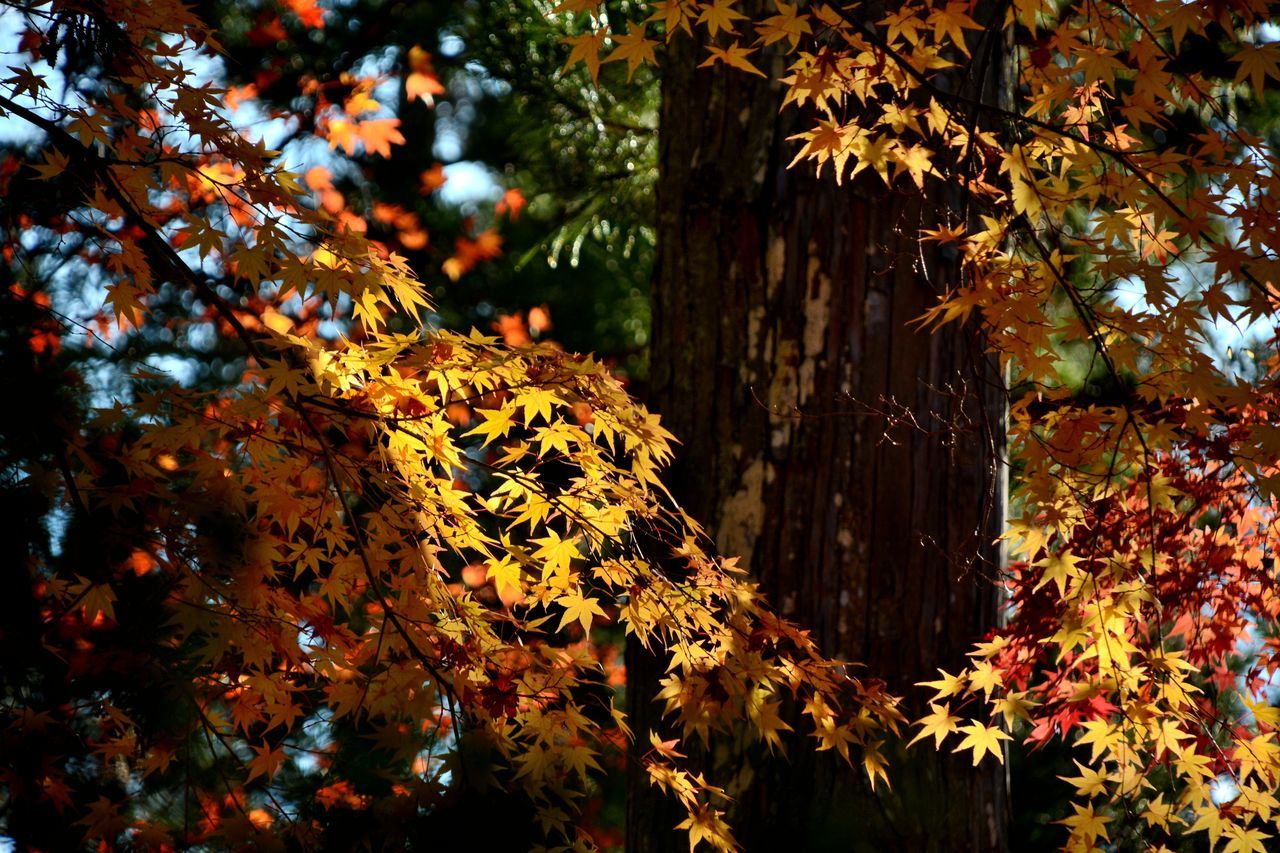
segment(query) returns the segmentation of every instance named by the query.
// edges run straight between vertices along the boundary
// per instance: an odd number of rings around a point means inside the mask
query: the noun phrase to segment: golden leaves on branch
[[[1116,835],[1117,822],[1154,845],[1205,832],[1211,846],[1260,851],[1274,834],[1280,766],[1272,759],[1273,715],[1262,698],[1276,666],[1274,642],[1255,647],[1251,624],[1272,632],[1280,613],[1277,585],[1261,555],[1273,552],[1280,448],[1266,424],[1280,417],[1273,388],[1280,360],[1250,348],[1245,369],[1225,369],[1209,339],[1226,325],[1252,330],[1275,351],[1279,234],[1272,216],[1280,159],[1253,126],[1280,77],[1280,51],[1268,40],[1272,11],[1249,3],[1217,8],[1168,0],[1105,5],[1016,0],[1004,21],[982,21],[982,4],[919,1],[874,14],[857,7],[776,3],[755,22],[733,17],[734,4],[670,1],[644,24],[668,40],[682,31],[707,44],[706,68],[724,65],[754,75],[779,75],[787,107],[803,111],[793,168],[809,163],[836,179],[878,180],[899,192],[918,192],[937,220],[919,235],[958,259],[946,292],[919,324],[973,323],[1010,378],[1010,454],[1017,468],[1008,538],[1016,561],[1002,579],[1011,594],[1011,624],[974,649],[974,665],[926,684],[934,696],[913,740],[940,746],[953,734],[978,763],[1018,733],[1035,746],[1055,736],[1074,742],[1088,759],[1070,780],[1079,798],[1066,818],[1067,849],[1094,849]],[[1017,92],[961,88],[1002,61],[1015,73]],[[1003,57],[1002,24],[1026,38]],[[1214,39],[1220,61],[1200,51]]]
[[[127,76],[103,84],[128,95],[55,111],[53,120],[0,103],[51,137],[42,175],[88,177],[81,221],[123,221],[105,267],[110,308],[125,323],[156,323],[154,296],[162,284],[199,302],[200,310],[166,321],[175,335],[208,321],[240,347],[246,367],[236,382],[201,391],[149,376],[145,393],[102,414],[76,440],[71,480],[91,511],[131,518],[146,534],[119,577],[53,577],[45,587],[51,607],[90,631],[126,618],[125,595],[144,576],[159,584],[170,676],[223,778],[190,779],[191,794],[213,814],[236,813],[242,820],[207,818],[202,843],[228,843],[260,833],[302,833],[283,804],[284,788],[318,768],[325,776],[313,795],[320,809],[433,808],[469,773],[529,794],[553,842],[580,843],[572,818],[604,755],[632,736],[605,682],[593,631],[618,629],[670,662],[663,698],[680,745],[740,726],[780,752],[792,733],[778,712],[785,699],[803,702],[818,749],[831,749],[884,780],[880,745],[904,720],[879,683],[850,678],[800,630],[770,613],[734,561],[713,556],[700,530],[670,500],[660,481],[675,439],[598,361],[547,347],[509,346],[479,332],[426,331],[418,323],[429,297],[404,258],[370,241],[325,169],[313,168],[300,180],[229,123],[210,91],[195,86],[170,59],[182,33],[197,52],[208,36],[185,12],[163,24],[122,2],[106,4],[140,47]],[[397,118],[382,117],[369,80],[353,80],[349,98],[318,115],[318,130],[334,149],[387,156],[402,141]],[[690,837],[727,849],[734,843],[717,807],[725,792],[684,768],[685,754],[659,740],[648,772],[687,808]],[[145,823],[148,837],[176,840],[183,829],[141,798],[134,804],[103,802],[83,817],[88,839],[110,843],[125,819]],[[615,53],[600,60],[601,35],[591,34],[573,48],[595,77],[601,62],[626,62],[629,73],[655,58],[655,42],[641,26],[615,39]],[[141,745],[138,725],[123,719],[99,748],[126,773],[150,774],[173,757]],[[336,731],[361,735],[385,762],[390,791],[368,789],[347,773]],[[159,134],[139,131],[131,98],[149,84],[158,124],[187,130],[191,148],[169,148]],[[459,247],[450,276],[494,253],[500,240],[487,232]],[[437,94],[426,55],[410,53],[412,95]],[[702,16],[702,24],[730,30],[743,17],[725,2]],[[304,27],[324,27],[326,11],[300,1],[289,6]],[[401,210],[374,208],[374,219],[409,234],[416,226]],[[182,199],[169,223],[153,206],[166,196]],[[3,85],[29,93],[34,83],[19,73]],[[504,197],[506,215],[517,217],[523,196]],[[321,337],[320,316],[342,333]]]

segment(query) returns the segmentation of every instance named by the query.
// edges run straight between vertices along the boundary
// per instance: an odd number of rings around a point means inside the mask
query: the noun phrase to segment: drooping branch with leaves
[[[222,848],[281,839],[300,844],[399,843],[449,826],[450,817],[493,789],[524,796],[549,844],[591,846],[575,818],[602,753],[631,736],[588,637],[593,625],[615,624],[671,661],[664,706],[688,739],[704,739],[739,722],[776,743],[783,696],[806,703],[817,744],[853,759],[903,719],[880,686],[823,657],[802,630],[772,615],[732,561],[710,553],[697,525],[664,494],[660,477],[673,437],[593,358],[430,328],[420,320],[431,299],[402,258],[311,195],[273,153],[228,121],[222,91],[193,73],[214,37],[178,5],[125,3],[57,4],[25,11],[33,40],[67,83],[60,92],[28,67],[5,79],[0,110],[40,136],[9,181],[17,196],[51,188],[59,203],[15,223],[5,258],[11,263],[6,355],[30,385],[62,384],[73,397],[5,458],[5,489],[39,500],[54,520],[24,540],[13,607],[25,617],[25,661],[5,671],[3,703],[5,828],[20,844]],[[154,362],[129,360],[130,340],[148,335],[181,340],[211,331],[239,348],[221,383],[186,386]],[[649,772],[687,811],[691,835],[729,844],[711,783],[683,766],[679,743],[653,743]],[[65,247],[105,290],[104,315],[72,316],[78,282],[48,266]],[[66,367],[73,344],[79,366],[114,360],[113,381],[104,388]]]
[[[951,221],[919,233],[922,244],[945,246],[963,259],[962,272],[920,326],[973,322],[1006,371],[1012,475],[1008,623],[974,647],[971,666],[927,684],[932,698],[915,740],[1001,761],[1012,736],[1032,751],[1058,739],[1077,748],[1079,775],[1065,779],[1077,798],[1064,823],[1067,849],[1190,844],[1204,832],[1212,849],[1263,850],[1275,834],[1277,766],[1270,684],[1275,665],[1276,374],[1277,253],[1273,92],[1280,75],[1272,5],[1256,3],[1014,2],[1001,6],[994,26],[979,25],[974,3],[776,4],[762,15],[734,2],[664,2],[641,26],[610,32],[590,0],[560,4],[578,14],[587,65],[659,51],[674,39],[693,38],[705,46],[705,64],[778,79],[788,105],[808,117],[793,167],[815,167],[838,183],[867,172],[891,188],[951,200]],[[991,56],[1013,45],[1013,72],[1006,91],[972,92],[955,81],[979,80]]]

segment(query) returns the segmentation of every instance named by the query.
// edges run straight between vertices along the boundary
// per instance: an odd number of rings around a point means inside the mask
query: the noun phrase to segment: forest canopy
[[[409,3],[57,0],[0,4],[0,175],[2,248],[0,501],[9,520],[0,593],[0,833],[19,849],[405,849],[465,842],[498,849],[748,849],[817,820],[798,774],[914,849],[1268,849],[1280,834],[1276,511],[1280,493],[1280,233],[1276,214],[1280,9],[1247,0],[956,0],[881,4],[719,0]],[[831,816],[805,843],[891,844],[852,836]],[[1008,790],[1003,764],[1026,773],[1054,794]]]

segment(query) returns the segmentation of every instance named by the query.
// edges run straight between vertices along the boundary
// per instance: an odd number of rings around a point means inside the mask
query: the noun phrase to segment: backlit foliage
[[[32,220],[105,277],[107,313],[70,335],[66,311],[22,263],[31,247],[8,235],[8,311],[33,316],[21,344],[38,373],[66,346],[121,348],[157,324],[179,337],[208,324],[239,349],[235,376],[212,390],[141,370],[90,417],[61,419],[46,456],[17,461],[4,474],[54,496],[68,537],[96,529],[104,551],[82,565],[27,555],[41,646],[62,669],[47,681],[86,686],[68,698],[30,674],[5,680],[3,723],[8,810],[50,803],[87,843],[219,846],[284,836],[313,841],[330,813],[434,815],[464,788],[492,785],[528,793],[552,844],[589,845],[574,816],[602,754],[630,737],[589,638],[592,628],[615,623],[671,660],[659,700],[690,742],[745,721],[772,748],[783,743],[779,702],[797,696],[819,749],[835,749],[886,782],[880,746],[901,720],[893,700],[819,655],[803,631],[772,616],[730,559],[716,556],[660,486],[673,438],[593,359],[421,327],[430,294],[395,250],[420,242],[420,223],[383,210],[387,241],[372,241],[321,171],[296,177],[225,117],[231,93],[197,82],[191,66],[211,50],[210,34],[176,4],[105,1],[29,9],[31,54],[52,59],[77,86],[62,91],[21,65],[4,82],[0,110],[44,135],[38,156],[5,166],[0,181],[45,181],[57,223]],[[668,38],[703,39],[706,65],[777,78],[788,106],[813,119],[796,140],[796,165],[954,202],[950,222],[919,237],[962,253],[964,273],[920,326],[972,321],[1008,373],[1013,477],[1008,623],[974,646],[971,666],[929,682],[914,747],[964,751],[977,763],[1060,738],[1076,751],[1062,836],[1066,849],[1202,843],[1228,851],[1264,850],[1279,834],[1280,718],[1267,693],[1277,666],[1274,508],[1278,488],[1276,156],[1265,135],[1268,99],[1280,72],[1271,7],[1247,1],[908,3],[870,14],[862,5],[773,4],[759,16],[733,0],[663,0],[649,19],[612,29],[595,0],[568,0],[549,12],[577,22],[564,55],[589,73],[659,64]],[[308,119],[335,152],[384,157],[400,133],[373,96],[377,81],[354,78],[309,94]],[[683,764],[684,743],[652,740],[649,776],[687,807],[690,843],[732,847],[714,786]],[[494,235],[472,234],[441,268],[452,279],[495,252]],[[180,712],[149,726],[129,678],[162,692]],[[417,102],[434,96],[428,56],[409,56],[405,89]],[[323,6],[289,1],[278,12],[305,29],[324,26]],[[991,62],[1008,65],[1008,90],[965,88]],[[354,763],[357,751],[378,755],[376,773]],[[1226,333],[1240,338],[1224,359],[1217,341]]]
[[[178,4],[103,0],[28,9],[27,49],[59,68],[71,85],[55,87],[28,67],[13,68],[0,96],[4,118],[40,132],[39,151],[5,173],[11,187],[38,180],[63,206],[5,245],[13,282],[5,309],[37,333],[17,342],[37,380],[76,382],[52,358],[67,346],[120,354],[148,328],[182,341],[203,326],[239,347],[230,382],[184,386],[152,366],[138,366],[96,411],[58,418],[30,457],[10,459],[5,476],[56,501],[63,556],[84,544],[80,562],[37,551],[25,555],[44,670],[6,675],[0,712],[8,818],[52,807],[84,845],[157,848],[318,843],[338,812],[367,815],[370,828],[388,819],[428,820],[467,791],[495,786],[529,795],[549,845],[593,846],[574,818],[602,754],[631,737],[589,638],[592,627],[615,624],[671,661],[661,700],[687,741],[742,724],[773,747],[785,727],[775,710],[785,698],[804,703],[816,744],[883,774],[878,746],[902,721],[893,699],[820,655],[804,632],[770,614],[734,562],[708,553],[698,527],[668,499],[659,478],[673,439],[594,359],[420,325],[430,294],[390,245],[372,241],[320,172],[297,176],[227,119],[228,93],[192,71],[214,47],[213,36]],[[714,787],[682,763],[681,742],[654,742],[646,758],[652,778],[687,809],[690,838],[730,847]],[[311,117],[334,149],[377,156],[398,142],[394,118],[364,118],[370,91],[354,80],[343,104],[319,104]],[[43,291],[26,255],[43,233],[104,282],[106,312],[77,326],[56,281]],[[285,3],[306,27],[324,24],[322,6]],[[419,62],[411,92],[430,96],[428,68]],[[72,394],[96,393],[82,377]]]
[[[1058,738],[1075,745],[1078,775],[1064,779],[1076,802],[1061,822],[1065,849],[1090,850],[1107,843],[1145,847],[1199,843],[1229,851],[1264,850],[1277,842],[1280,757],[1270,691],[1276,658],[1277,581],[1274,562],[1277,471],[1275,316],[1280,289],[1276,151],[1263,134],[1280,71],[1274,6],[1243,0],[1183,3],[1179,0],[950,2],[873,5],[775,2],[764,15],[749,16],[735,0],[658,2],[652,19],[624,33],[601,27],[593,0],[567,0],[559,9],[581,15],[570,62],[646,61],[672,38],[694,37],[705,43],[706,61],[763,77],[780,67],[786,103],[813,119],[798,139],[797,168],[814,166],[838,182],[858,175],[935,200],[955,199],[949,222],[919,237],[962,253],[963,275],[920,325],[975,321],[1009,378],[1011,498],[1008,623],[974,648],[971,667],[929,683],[929,713],[919,721],[917,743],[972,753],[974,762]],[[992,62],[1006,65],[1008,87],[971,85]]]

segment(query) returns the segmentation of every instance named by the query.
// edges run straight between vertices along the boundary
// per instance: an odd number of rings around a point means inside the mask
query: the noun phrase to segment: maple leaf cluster
[[[1064,849],[1094,850],[1123,836],[1159,848],[1205,832],[1211,849],[1260,850],[1275,842],[1279,775],[1269,691],[1275,665],[1276,402],[1277,220],[1274,215],[1277,167],[1265,106],[1280,77],[1272,7],[1256,3],[1116,2],[911,2],[876,11],[861,4],[773,4],[759,15],[734,0],[665,0],[641,23],[615,27],[597,2],[582,0],[557,7],[579,24],[567,62],[585,64],[593,79],[610,61],[659,62],[663,43],[690,36],[706,50],[705,64],[778,79],[786,102],[810,128],[798,134],[795,160],[834,177],[919,195],[941,224],[920,230],[920,239],[958,252],[963,272],[919,325],[971,322],[1006,373],[1013,516],[1009,523],[1008,624],[974,647],[972,666],[934,681],[914,742],[1002,760],[1016,739],[1033,750],[1058,737],[1080,751],[1073,812],[1064,818]],[[1214,344],[1224,329],[1246,339],[1243,358]]]
[[[640,734],[648,777],[683,806],[690,844],[732,849],[721,789],[686,759],[687,747],[739,726],[776,751],[789,728],[781,706],[798,706],[817,747],[860,763],[874,785],[890,779],[881,747],[905,722],[894,697],[821,655],[805,632],[770,613],[732,558],[719,557],[661,486],[674,438],[595,360],[525,343],[515,320],[497,337],[429,330],[418,321],[431,299],[404,256],[428,239],[414,212],[384,204],[356,213],[324,168],[298,177],[228,120],[225,110],[254,94],[193,82],[185,58],[208,49],[211,33],[179,6],[108,0],[91,6],[53,3],[29,49],[95,81],[60,98],[28,67],[3,80],[0,111],[44,134],[39,155],[3,166],[0,182],[43,179],[61,210],[21,221],[100,271],[108,309],[75,331],[120,342],[163,322],[171,335],[209,326],[237,347],[240,369],[221,387],[187,387],[145,370],[95,413],[63,419],[45,463],[23,468],[98,549],[70,561],[26,554],[36,633],[54,677],[38,690],[4,685],[7,802],[64,814],[83,843],[165,846],[320,839],[331,814],[439,815],[470,786],[524,794],[552,845],[591,846],[576,814],[604,755],[632,739],[590,637],[612,624],[668,662],[658,699],[680,738]],[[1247,2],[911,2],[888,9],[778,3],[755,17],[733,0],[668,0],[616,32],[595,0],[565,0],[552,13],[571,22],[567,66],[639,70],[673,38],[700,39],[708,69],[775,77],[803,121],[794,164],[920,196],[943,212],[919,239],[954,249],[962,271],[920,326],[970,322],[1006,372],[1013,485],[1007,623],[974,646],[971,665],[933,681],[913,743],[969,753],[974,764],[1060,739],[1079,757],[1063,847],[1090,851],[1123,836],[1156,847],[1199,837],[1230,851],[1264,850],[1280,829],[1280,719],[1267,694],[1278,665],[1274,551],[1278,442],[1276,155],[1259,125],[1280,71],[1270,6]],[[311,123],[333,151],[385,158],[404,137],[377,97],[378,78],[303,81]],[[4,297],[25,322],[15,340],[34,369],[50,371],[71,344],[60,302],[15,282]],[[287,25],[323,29],[327,11],[311,2],[264,6],[254,37],[273,44]],[[500,251],[498,233],[460,237],[440,271],[455,279]],[[443,93],[424,51],[408,53],[404,90],[416,107]],[[1213,352],[1216,328],[1265,329],[1243,362]],[[176,707],[161,726],[133,683],[142,679]],[[988,63],[1007,64],[1006,89],[973,86]],[[498,214],[516,218],[524,197],[507,194]],[[11,238],[4,259],[14,269],[24,244]]]
[[[438,819],[467,794],[494,789],[525,797],[550,845],[593,846],[576,815],[606,752],[618,753],[632,737],[590,636],[611,624],[670,662],[660,700],[681,739],[655,742],[645,760],[652,778],[686,808],[691,835],[725,847],[733,843],[718,808],[724,793],[686,764],[680,745],[740,726],[777,748],[781,701],[803,702],[816,744],[883,774],[878,744],[905,722],[891,695],[821,655],[805,632],[772,614],[733,561],[713,554],[700,528],[671,502],[660,481],[674,439],[598,361],[554,348],[431,329],[420,320],[431,300],[403,254],[368,235],[371,218],[409,247],[423,229],[411,212],[383,205],[355,214],[323,166],[298,176],[227,116],[229,92],[193,77],[188,67],[213,36],[182,6],[111,0],[89,7],[56,4],[33,40],[62,49],[60,33],[109,31],[121,50],[75,97],[57,98],[44,80],[22,69],[2,83],[0,112],[39,131],[43,142],[5,180],[43,182],[63,206],[45,223],[27,222],[32,234],[55,233],[102,277],[107,307],[87,325],[88,342],[115,353],[153,333],[178,341],[210,328],[234,353],[230,382],[182,384],[153,365],[133,368],[103,406],[60,421],[36,478],[69,518],[82,561],[26,554],[33,631],[43,649],[37,690],[6,682],[0,717],[8,810],[57,814],[82,845],[156,847],[321,844],[356,815],[409,833],[415,815]],[[381,118],[372,82],[343,79],[341,107],[315,83],[312,120],[333,149],[384,156],[399,141],[395,118]],[[50,378],[69,318],[64,303],[14,286],[8,296],[33,317],[21,353]],[[458,247],[462,266],[494,256],[496,234]],[[310,3],[287,3],[304,27],[323,27],[325,11]],[[501,215],[518,217],[524,198],[508,191]],[[425,78],[430,64],[415,56],[410,73]]]

